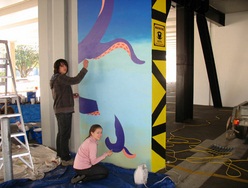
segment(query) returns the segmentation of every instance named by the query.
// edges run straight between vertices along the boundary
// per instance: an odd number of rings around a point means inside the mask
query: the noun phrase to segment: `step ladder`
[[[1,129],[0,142],[0,147],[1,151],[0,158],[0,169],[4,168],[3,169],[4,175],[4,181],[13,180],[13,170],[12,159],[18,158],[30,168],[34,171],[34,168],[28,140],[21,110],[20,101],[16,88],[15,74],[14,74],[10,56],[8,44],[8,40],[0,40],[0,102],[4,104],[1,111],[0,118]],[[8,114],[8,105],[9,101],[16,103],[18,112],[14,112],[14,114]],[[13,140],[17,141],[20,145],[20,149],[17,153],[12,151],[12,142]],[[18,127],[16,127],[16,132],[11,131],[10,126],[14,126],[11,123],[12,120],[17,121],[18,119]],[[20,140],[22,140],[24,136],[24,142]]]

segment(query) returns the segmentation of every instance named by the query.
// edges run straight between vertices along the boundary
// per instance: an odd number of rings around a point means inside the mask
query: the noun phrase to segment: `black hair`
[[[67,67],[67,71],[66,74],[68,71],[68,62],[64,59],[59,59],[55,61],[54,66],[54,74],[59,73],[59,68],[61,64],[63,64]]]

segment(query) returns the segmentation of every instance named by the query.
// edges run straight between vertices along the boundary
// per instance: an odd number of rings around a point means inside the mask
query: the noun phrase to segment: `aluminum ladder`
[[[0,169],[4,168],[3,169],[4,174],[4,181],[13,180],[13,171],[12,158],[18,158],[30,168],[34,171],[34,167],[31,154],[28,140],[27,136],[24,122],[21,109],[19,96],[18,96],[16,88],[15,74],[14,74],[7,40],[0,40],[0,100],[4,105],[2,108],[0,116],[1,131],[0,140],[1,138],[0,145],[1,152],[0,159]],[[8,103],[10,100],[15,102],[17,106],[17,112],[10,114],[8,112]],[[14,132],[10,130],[10,120],[14,120],[18,119],[19,125],[18,127],[19,131]],[[12,151],[12,144],[13,138],[20,144],[21,149],[17,153]],[[24,137],[24,142],[20,141],[20,137]]]

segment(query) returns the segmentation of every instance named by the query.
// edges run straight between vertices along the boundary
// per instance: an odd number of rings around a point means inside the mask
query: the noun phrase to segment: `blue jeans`
[[[71,159],[69,148],[69,142],[71,135],[71,129],[72,117],[72,113],[58,113],[56,115],[58,126],[58,131],[56,141],[57,156],[61,158],[62,160],[66,160],[66,161]]]

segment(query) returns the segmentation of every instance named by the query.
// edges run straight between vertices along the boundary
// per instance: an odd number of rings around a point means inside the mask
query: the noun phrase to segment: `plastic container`
[[[32,132],[32,137],[38,144],[42,144],[42,129],[40,128],[34,128]]]
[[[31,102],[31,98],[34,98],[35,100],[36,96],[36,92],[27,92],[27,102],[30,103]]]

